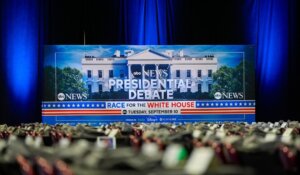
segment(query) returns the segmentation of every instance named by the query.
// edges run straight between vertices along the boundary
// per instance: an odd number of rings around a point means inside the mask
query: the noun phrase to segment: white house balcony
[[[200,58],[184,57],[175,57],[177,58],[172,58],[172,64],[181,64],[185,63],[192,64],[217,64],[217,62],[218,62],[216,57],[210,58]]]
[[[126,64],[127,62],[126,58],[82,58],[81,62],[83,65],[86,64],[98,65],[100,64],[104,65],[102,64]]]

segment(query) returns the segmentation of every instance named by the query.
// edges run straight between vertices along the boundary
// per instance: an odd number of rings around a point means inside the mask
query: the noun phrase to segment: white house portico
[[[163,54],[149,49],[135,54],[133,50],[125,50],[123,55],[121,55],[119,50],[115,50],[115,54],[111,57],[105,58],[99,58],[91,56],[86,56],[81,60],[83,76],[83,80],[90,93],[123,90],[115,87],[111,89],[108,84],[110,79],[138,79],[147,80],[154,79],[191,80],[194,84],[189,88],[181,87],[183,88],[169,87],[175,91],[186,92],[209,92],[212,84],[212,75],[216,70],[217,72],[218,64],[217,58],[212,55],[210,55],[203,57],[191,57],[184,54],[183,50],[181,50],[175,55],[173,50],[166,50]]]

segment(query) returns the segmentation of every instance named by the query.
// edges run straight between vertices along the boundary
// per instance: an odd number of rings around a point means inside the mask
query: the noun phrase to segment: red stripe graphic
[[[224,113],[229,114],[229,113],[236,114],[240,114],[238,113],[242,114],[247,113],[251,114],[255,114],[255,111],[220,111],[218,112],[214,111],[211,111],[207,112],[181,112],[181,114],[220,114]]]
[[[254,110],[256,109],[252,107],[250,108],[203,108],[187,109],[181,109],[181,111],[213,111],[228,110],[238,110],[236,111],[241,110]]]
[[[120,109],[116,110],[112,110],[102,109],[45,109],[47,110],[44,109],[43,111],[53,111],[57,112],[66,111],[73,111],[77,112],[84,111],[112,111],[116,112],[121,111]]]
[[[41,114],[44,116],[103,116],[107,115],[111,116],[116,115],[121,115],[121,113],[104,114],[81,114],[77,113],[71,114],[73,113],[69,113],[67,114],[62,114],[64,115],[60,114]]]
[[[255,108],[204,108],[200,109],[183,109],[181,110],[181,114],[255,114]]]
[[[94,115],[92,116],[99,115],[119,115],[121,114],[121,110],[114,110],[92,109],[94,110],[88,109],[83,109],[79,110],[77,109],[73,110],[73,109],[68,110],[64,109],[56,109],[52,110],[42,110],[42,115],[45,116],[61,116],[59,115],[68,116],[72,116],[89,115]]]
[[[180,114],[255,114],[255,111],[243,111],[233,112],[227,111],[219,112],[215,112],[211,111],[213,112],[183,112]]]
[[[120,109],[113,109],[109,110],[105,109],[46,109],[42,110],[42,115],[45,116],[79,116],[86,115],[90,116],[105,115],[120,115],[122,114]],[[181,109],[181,114],[255,114],[255,108],[253,107],[245,107],[241,108],[205,108],[185,109]]]

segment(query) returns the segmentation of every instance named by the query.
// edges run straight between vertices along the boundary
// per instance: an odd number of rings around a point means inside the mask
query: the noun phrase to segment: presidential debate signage
[[[44,92],[42,106],[42,112],[43,122],[51,124],[60,123],[68,123],[72,125],[79,123],[87,123],[93,125],[104,123],[121,121],[126,122],[173,122],[177,123],[203,121],[246,121],[251,122],[255,120],[255,94],[254,47],[246,45],[50,45],[45,47],[44,74]]]

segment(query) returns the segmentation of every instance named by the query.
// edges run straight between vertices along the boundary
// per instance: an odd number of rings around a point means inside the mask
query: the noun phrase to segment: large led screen
[[[230,121],[251,122],[255,121],[255,88],[254,47],[247,45],[47,45],[45,49],[43,80],[44,87],[43,91],[42,114],[43,122],[51,124],[66,123],[73,125],[84,123],[92,125],[114,122],[168,122],[177,123],[207,121],[221,122]]]

